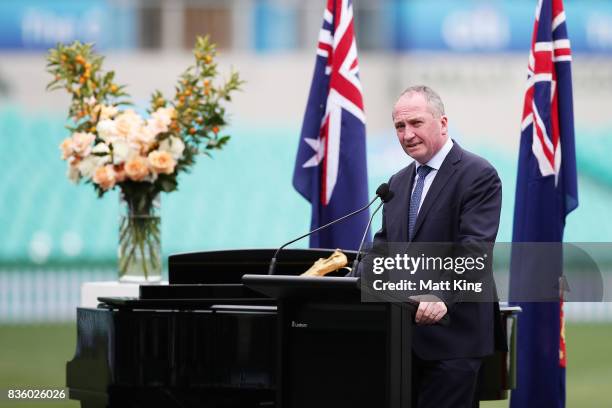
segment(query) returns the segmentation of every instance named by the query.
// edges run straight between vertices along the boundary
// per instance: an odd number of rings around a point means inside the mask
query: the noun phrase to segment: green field
[[[75,325],[57,325],[15,326],[0,326],[0,389],[4,391],[12,387],[63,387],[65,380],[65,362],[72,358],[75,349],[76,335]],[[612,324],[570,324],[566,329],[568,351],[567,390],[568,398],[567,407],[601,407],[610,406],[609,392],[612,385],[612,359],[610,349],[612,342]],[[10,407],[23,408],[27,406],[46,407],[78,407],[77,402],[43,402],[38,404],[18,402],[12,403],[0,396],[0,407]],[[482,403],[482,407],[491,408],[506,407],[508,402]]]
[[[0,388],[4,392],[9,388],[25,387],[29,388],[46,387],[61,388],[65,386],[65,363],[74,355],[76,340],[76,324],[55,324],[50,325],[0,326]],[[0,407],[6,407],[25,408],[30,406],[55,408],[64,407],[76,408],[80,406],[77,401],[45,402],[8,402],[3,394],[0,398]]]

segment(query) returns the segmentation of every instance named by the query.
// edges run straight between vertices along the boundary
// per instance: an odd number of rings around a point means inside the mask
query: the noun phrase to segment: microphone
[[[375,210],[372,214],[365,229],[363,236],[354,261],[350,272],[345,276],[349,276],[353,277],[356,276],[357,268],[359,264],[361,252],[368,232],[374,217],[377,212],[379,211],[383,204],[389,202],[394,196],[394,192],[390,190],[386,183],[379,187],[379,191],[384,186],[386,188],[383,193],[381,190],[381,201]]]
[[[390,201],[394,196],[394,192],[390,190],[388,184],[384,183],[380,185],[376,191],[376,193],[381,199],[382,203],[386,203]]]
[[[375,197],[365,206],[342,217],[332,221],[309,232],[284,244],[276,250],[270,262],[268,275],[273,275],[275,270],[277,257],[280,251],[287,246],[316,232],[329,227],[337,223],[353,216],[366,210],[379,198],[383,201],[391,194],[391,198],[393,194],[390,190],[387,183],[383,183],[377,188]]]

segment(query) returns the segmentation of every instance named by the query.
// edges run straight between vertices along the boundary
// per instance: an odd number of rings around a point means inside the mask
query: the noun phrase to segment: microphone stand
[[[280,251],[287,246],[303,238],[321,230],[352,216],[362,212],[368,209],[375,201],[380,196],[377,195],[365,206],[329,223],[319,227],[297,238],[286,243],[276,250],[273,257],[270,262],[269,268],[268,275],[273,275],[275,270],[277,257]],[[371,219],[368,226],[368,229],[370,224]],[[362,242],[363,245],[363,239]]]
[[[381,201],[370,217],[368,222],[364,233],[354,261],[350,272],[346,276],[354,277],[356,275],[362,249],[365,242],[365,239],[367,235],[372,222],[375,215],[380,209],[384,203],[384,201]]]

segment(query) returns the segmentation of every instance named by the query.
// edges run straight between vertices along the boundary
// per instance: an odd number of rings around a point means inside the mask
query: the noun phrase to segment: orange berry
[[[83,65],[85,64],[85,60],[82,55],[81,56],[80,54],[75,57],[75,62],[79,63],[79,64]]]
[[[219,131],[219,128],[216,126],[215,125],[212,129],[212,130],[216,135]]]
[[[110,87],[111,92],[113,93],[117,92],[118,88],[117,85],[113,84]]]
[[[189,130],[189,134],[194,135],[196,133],[196,129],[193,127],[192,126]]]
[[[212,56],[209,54],[207,54],[204,58],[205,62],[208,64],[210,64],[212,61]]]

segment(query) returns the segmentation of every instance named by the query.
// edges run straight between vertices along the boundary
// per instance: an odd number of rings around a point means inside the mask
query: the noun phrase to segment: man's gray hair
[[[444,105],[440,97],[434,90],[427,86],[423,85],[415,85],[417,86],[412,86],[403,91],[398,100],[405,95],[416,93],[423,95],[426,99],[430,108],[435,117],[440,117],[445,115],[445,110]]]

